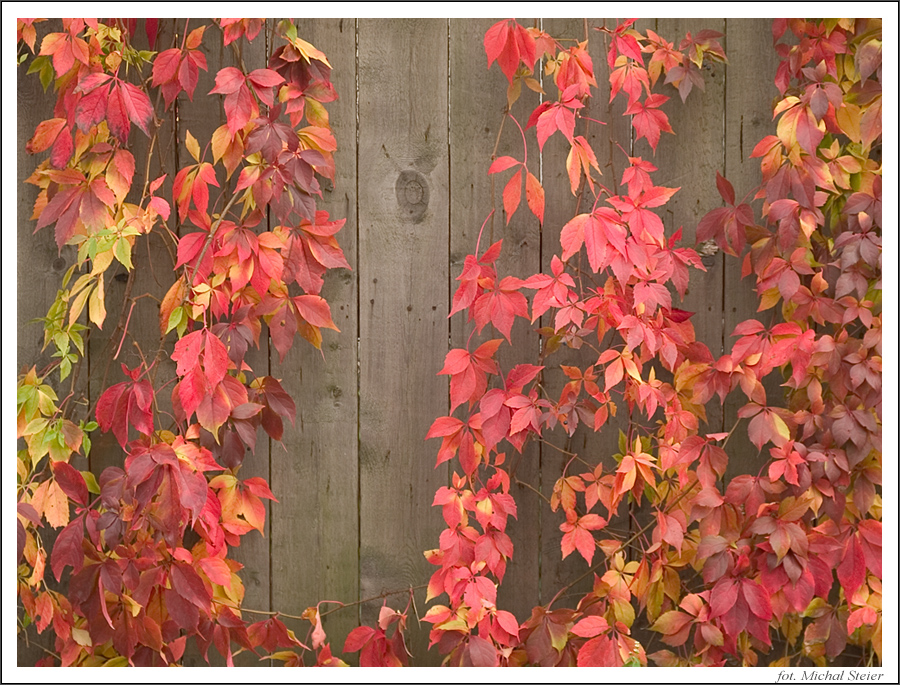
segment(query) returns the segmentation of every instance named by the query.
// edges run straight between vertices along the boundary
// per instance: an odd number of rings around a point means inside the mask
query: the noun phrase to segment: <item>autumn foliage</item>
[[[564,224],[541,226],[554,250],[548,273],[507,274],[497,268],[504,241],[477,240],[459,275],[450,313],[474,324],[465,347],[450,350],[439,373],[449,377],[450,413],[436,418],[426,438],[440,440],[436,463],[451,463],[452,480],[431,496],[447,525],[426,558],[435,567],[428,586],[430,643],[448,665],[825,665],[841,659],[868,665],[881,661],[881,25],[879,20],[775,20],[774,47],[780,57],[774,133],[756,144],[762,184],[737,190],[720,174],[713,180],[723,201],[696,226],[696,238],[737,259],[759,295],[759,317],[737,325],[729,352],[718,357],[696,338],[691,313],[679,308],[694,269],[704,268],[698,251],[664,226],[659,212],[680,188],[657,186],[653,161],[621,153],[619,178],[607,179],[586,134],[588,105],[603,78],[631,121],[634,141],[645,139],[654,153],[662,136],[674,133],[665,110],[703,87],[703,65],[727,60],[717,32],[690,33],[676,44],[629,21],[597,28],[576,44],[504,19],[483,37],[488,68],[495,62],[508,82],[509,124],[522,134],[522,156],[485,157],[483,182],[501,184],[504,222],[527,210],[543,224],[549,202],[525,139],[534,133],[540,150],[557,133],[569,146],[565,172],[578,209]],[[298,335],[320,348],[323,328],[336,329],[321,287],[329,269],[349,268],[336,238],[344,222],[317,208],[321,178],[334,179],[334,140],[324,105],[336,98],[326,56],[300,37],[287,19],[276,26],[280,43],[264,69],[221,68],[214,81],[227,120],[207,142],[183,136],[189,162],[157,178],[143,177],[127,144],[135,135],[155,140],[178,96],[196,97],[204,41],[251,42],[261,30],[261,19],[224,19],[185,27],[168,46],[159,44],[156,21],[141,22],[141,50],[134,20],[70,20],[44,37],[28,68],[57,93],[56,108],[26,145],[46,157],[27,181],[37,186],[36,229],[53,226],[58,246],[77,245],[78,256],[43,324],[58,361],[49,368],[25,370],[18,387],[18,595],[22,625],[52,630],[56,643],[47,665],[178,664],[190,640],[205,654],[251,652],[292,665],[345,665],[327,641],[319,605],[308,608],[300,638],[276,616],[253,623],[242,610],[241,566],[228,555],[244,535],[263,530],[268,483],[239,473],[260,432],[278,441],[294,418],[295,404],[276,378],[250,368],[245,354],[267,334],[282,359]],[[85,323],[104,326],[107,271],[116,261],[133,274],[133,247],[153,232],[171,244],[173,278],[160,307],[161,347],[100,395],[89,414],[73,395],[59,399],[49,376],[65,379],[83,363]],[[559,555],[583,565],[592,589],[563,608],[564,587],[522,622],[498,604],[498,587],[516,556],[508,530],[518,517],[509,458],[535,439],[566,455],[565,465],[544,499],[562,534]],[[384,606],[375,625],[355,628],[342,646],[364,666],[408,665],[405,637],[410,614]],[[97,430],[114,434],[123,462],[95,476],[71,465]],[[581,426],[599,432],[622,427],[614,460],[571,452],[567,440]],[[516,327],[541,338],[540,356],[505,369],[499,360]],[[743,432],[758,452],[758,471],[738,476],[728,472],[731,436]],[[739,420],[727,434],[707,431],[706,406],[740,398]],[[510,113],[523,87],[544,92],[543,102],[521,122]],[[156,379],[166,335],[174,338],[174,379]],[[19,20],[20,45],[36,50],[35,20]],[[603,40],[607,64],[594,65],[586,46]],[[172,417],[158,410],[162,392],[171,397]],[[577,364],[553,358],[563,348],[576,352]]]
[[[757,665],[763,659],[783,665],[830,664],[854,644],[866,664],[881,659],[881,343],[880,280],[881,166],[873,152],[881,140],[880,23],[872,20],[775,21],[772,32],[782,61],[775,79],[782,96],[775,107],[776,134],[759,141],[752,156],[762,158],[762,184],[739,202],[727,178],[714,179],[726,206],[711,210],[696,228],[697,237],[742,260],[744,277],[755,279],[761,317],[738,325],[731,352],[717,358],[695,336],[690,314],[676,306],[687,290],[691,269],[704,268],[696,250],[681,244],[681,230],[667,236],[659,212],[678,190],[654,184],[652,161],[630,156],[621,180],[622,193],[611,192],[586,137],[578,134],[582,111],[598,82],[585,42],[567,47],[541,31],[504,20],[484,36],[489,66],[496,60],[508,81],[510,106],[524,85],[539,89],[533,74],[539,59],[557,87],[518,129],[535,128],[539,149],[557,132],[568,141],[567,177],[582,209],[559,229],[559,244],[548,274],[498,274],[502,240],[466,257],[450,315],[465,312],[476,328],[465,349],[450,350],[441,373],[450,375],[450,415],[436,419],[427,437],[441,439],[437,463],[459,458],[452,484],[434,496],[448,527],[427,558],[436,566],[427,593],[445,602],[428,610],[432,642],[450,665],[647,665]],[[581,423],[598,432],[623,410],[629,417],[613,467],[555,445],[568,459],[548,502],[560,521],[562,558],[578,553],[588,565],[594,587],[571,608],[553,608],[566,586],[522,624],[497,606],[497,589],[515,552],[506,531],[516,513],[506,455],[533,440],[566,439]],[[659,86],[672,83],[683,101],[702,80],[704,62],[726,60],[715,32],[690,33],[677,46],[649,30],[642,35],[628,22],[599,30],[605,36],[611,98],[624,97],[636,140],[646,139],[654,152],[663,133],[672,133]],[[523,151],[522,159],[504,155],[492,161],[488,174],[504,174],[503,207],[507,223],[520,206],[523,181],[527,207],[543,224],[547,198]],[[522,317],[543,339],[540,358],[503,369],[496,355]],[[744,430],[759,453],[759,472],[727,478],[729,437]],[[743,395],[738,423],[726,434],[705,431],[707,404]],[[645,525],[628,536],[610,524],[641,511]],[[554,353],[564,346],[578,351],[582,365],[554,364]],[[667,647],[648,654],[639,638],[650,629]],[[551,393],[551,374],[559,375],[561,392]],[[785,393],[767,391],[771,375]],[[759,214],[748,202],[750,195],[762,200]]]
[[[314,632],[310,648],[276,617],[253,623],[241,615],[241,565],[228,555],[246,534],[264,531],[265,501],[275,499],[265,479],[240,475],[244,456],[255,448],[259,431],[279,441],[296,407],[277,379],[247,364],[246,352],[267,334],[283,358],[298,334],[320,348],[323,328],[336,329],[321,291],[327,270],[349,267],[335,237],[345,222],[317,209],[321,178],[334,179],[334,140],[324,105],[336,98],[326,56],[300,37],[290,20],[277,25],[281,42],[266,67],[248,72],[229,66],[218,71],[211,94],[221,94],[226,122],[205,142],[184,131],[188,163],[154,179],[138,168],[129,142],[136,134],[149,137],[152,152],[178,95],[195,98],[200,70],[207,69],[202,43],[254,41],[264,21],[257,19],[222,19],[198,26],[189,19],[168,46],[160,44],[156,20],[126,20],[67,19],[61,32],[47,33],[27,68],[57,93],[54,117],[41,123],[27,144],[28,152],[49,154],[27,181],[40,189],[34,209],[37,229],[54,225],[57,246],[77,245],[78,262],[68,270],[45,322],[45,345],[55,346],[58,361],[45,370],[30,369],[20,378],[18,392],[18,516],[19,599],[22,623],[55,633],[54,651],[41,663],[66,665],[179,664],[190,639],[205,657],[213,646],[230,666],[235,652],[250,651],[303,662],[290,648],[314,652],[313,662],[340,665]],[[140,351],[144,362],[135,368],[121,367],[127,380],[105,388],[85,416],[86,402],[72,394],[60,399],[48,381],[52,374],[64,380],[83,364],[85,319],[98,329],[108,324],[105,300],[107,275],[116,261],[128,270],[131,288],[135,245],[161,234],[173,256],[172,282],[159,307],[160,349]],[[122,462],[95,476],[70,465],[76,455],[89,454],[91,433],[112,432],[122,450]],[[167,335],[174,335],[175,385],[156,375]],[[34,51],[36,20],[19,20],[19,38]],[[133,307],[149,305],[135,296],[117,332],[124,343]],[[163,393],[171,397],[172,415],[159,409]],[[47,529],[59,530],[50,548]],[[269,210],[275,228],[265,230]],[[312,611],[310,631],[319,617]]]

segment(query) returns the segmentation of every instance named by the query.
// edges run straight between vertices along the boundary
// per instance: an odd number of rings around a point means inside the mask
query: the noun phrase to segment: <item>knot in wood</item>
[[[399,208],[403,214],[415,223],[419,223],[423,218],[429,202],[429,186],[426,177],[420,172],[408,169],[401,172],[398,177],[395,186],[395,191]]]

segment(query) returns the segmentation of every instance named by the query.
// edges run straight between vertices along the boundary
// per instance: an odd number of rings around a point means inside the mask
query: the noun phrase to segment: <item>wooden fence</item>
[[[348,219],[338,238],[353,269],[329,275],[324,292],[341,333],[326,332],[322,356],[301,340],[282,362],[265,342],[248,363],[279,378],[297,403],[296,428],[286,430],[284,447],[262,439],[241,473],[267,477],[280,502],[270,506],[265,537],[249,534],[235,556],[245,564],[246,607],[297,614],[323,598],[348,602],[427,582],[432,570],[422,551],[436,547],[444,521],[431,503],[434,491],[449,480],[447,464],[434,468],[437,442],[423,440],[431,422],[449,410],[447,376],[437,376],[449,346],[463,346],[471,329],[460,315],[447,319],[456,278],[492,205],[492,190],[486,171],[506,102],[506,81],[496,66],[488,73],[481,39],[494,20],[437,19],[391,20],[300,20],[300,34],[329,56],[339,100],[328,107],[338,143],[336,182],[323,203],[333,216]],[[625,156],[609,142],[610,135],[659,167],[655,183],[681,187],[662,215],[668,232],[682,226],[689,245],[700,217],[721,203],[715,188],[715,171],[723,171],[741,196],[758,182],[759,163],[749,157],[755,143],[773,130],[771,111],[775,66],[769,20],[662,19],[638,23],[673,41],[706,28],[721,32],[729,62],[704,68],[705,92],[695,90],[683,106],[673,89],[666,109],[677,135],[664,134],[655,157],[644,140],[635,145],[619,97],[610,107],[602,42],[592,35],[592,57],[601,87],[591,106],[591,116],[609,123],[589,130],[608,184],[620,179]],[[35,188],[22,184],[36,165],[23,146],[53,105],[36,78],[20,68],[18,86],[18,368],[47,365],[40,326],[26,323],[45,314],[75,253],[67,248],[58,254],[49,228],[32,237]],[[500,593],[499,603],[524,621],[533,606],[587,569],[577,555],[560,562],[558,519],[524,486],[513,486],[520,516],[510,524],[516,551]],[[490,231],[505,241],[499,272],[524,277],[549,264],[562,225],[575,211],[563,165],[568,151],[561,136],[552,137],[540,156],[548,204],[543,230],[524,208],[505,227],[501,209]],[[755,314],[755,294],[740,278],[740,262],[719,254],[706,260],[707,272],[694,272],[684,308],[694,311],[698,335],[716,354],[728,349],[734,325]],[[162,163],[170,170],[183,159],[186,129],[203,143],[222,122],[221,108],[210,108],[208,98],[217,70],[234,62],[230,48],[208,47],[209,72],[202,72],[195,102],[179,99],[177,124],[161,140]],[[546,494],[561,473],[561,455],[535,443],[526,447],[516,476]],[[161,241],[134,259],[139,264],[135,292],[165,293],[171,260]],[[379,599],[328,616],[325,629],[338,649],[351,628],[378,615]],[[153,350],[159,340],[157,309],[146,298],[136,306],[128,330]],[[593,458],[615,452],[615,426],[596,435],[578,430],[572,448]],[[97,436],[89,465],[93,471],[121,462],[121,451],[111,436]],[[102,368],[110,354],[111,325],[91,334],[87,353],[89,369]],[[437,665],[440,656],[426,653],[428,625],[411,623],[411,649],[419,665]],[[541,24],[551,35],[583,40],[584,20],[547,19]],[[263,67],[270,50],[265,32],[243,51],[247,69]],[[525,322],[517,322],[513,349],[504,348],[505,363],[536,358],[526,347]],[[728,430],[735,422],[736,406],[709,406],[710,432]],[[732,469],[754,469],[756,449],[732,440]],[[108,284],[107,305],[113,323],[124,303],[124,278]],[[519,154],[522,140],[513,126],[505,128],[497,154]],[[539,95],[526,90],[514,111],[520,117],[537,104]],[[183,30],[185,20],[160,21],[162,41]],[[85,388],[84,373],[78,383],[91,401],[99,390],[96,378]],[[415,610],[421,617],[426,610],[424,590],[415,591]],[[33,663],[40,653],[22,647],[19,664]],[[138,353],[126,346],[119,359],[134,367]],[[133,134],[136,158],[146,154],[145,138]],[[402,609],[408,598],[398,594],[387,601]],[[527,152],[532,161],[540,155],[536,145]]]

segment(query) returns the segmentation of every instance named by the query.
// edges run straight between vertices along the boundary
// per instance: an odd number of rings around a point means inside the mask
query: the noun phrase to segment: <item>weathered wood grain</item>
[[[489,72],[481,45],[485,33],[497,19],[455,20],[450,22],[450,241],[450,292],[452,297],[466,255],[474,253],[482,225],[492,209],[494,213],[484,229],[479,248],[482,253],[494,242],[503,239],[501,256],[495,265],[500,279],[509,276],[524,278],[540,270],[540,234],[538,221],[530,211],[523,192],[519,208],[508,223],[503,207],[502,192],[513,170],[489,177],[490,155],[497,143],[497,158],[505,154],[524,161],[522,136],[513,122],[504,119],[507,108],[507,81],[496,64]],[[516,499],[518,519],[509,521],[507,532],[514,544],[514,556],[508,565],[498,597],[498,605],[513,612],[521,621],[530,616],[532,599],[539,594],[540,537],[534,533],[540,530],[541,501],[536,493],[518,481],[540,490],[540,451],[538,443],[530,441],[520,454],[507,445],[505,450],[508,463],[515,465],[511,492]],[[497,359],[505,374],[518,363],[533,363],[539,354],[539,339],[528,322],[517,320],[513,327],[511,346],[504,342],[498,351]],[[455,314],[450,323],[452,347],[465,347],[475,324],[466,323],[467,313]],[[539,95],[524,87],[511,112],[523,126],[532,110],[539,104]],[[537,177],[540,173],[540,157],[533,136],[528,135],[527,166]],[[475,349],[480,342],[503,336],[492,326],[487,326],[480,336],[473,337],[468,349]],[[530,26],[531,20],[523,20],[519,23]]]
[[[240,476],[265,476],[280,501],[268,508],[266,537],[251,532],[234,554],[243,564],[247,608],[296,614],[321,600],[355,601],[427,582],[433,570],[422,551],[436,547],[445,523],[431,501],[436,488],[448,483],[448,466],[434,467],[437,442],[423,440],[432,422],[449,411],[447,377],[437,376],[449,346],[464,347],[472,329],[463,314],[447,319],[464,256],[472,252],[492,203],[497,211],[480,244],[504,238],[497,275],[524,277],[550,266],[563,224],[594,201],[589,192],[579,205],[564,169],[569,146],[560,133],[549,138],[542,153],[529,143],[529,168],[542,179],[547,201],[544,226],[539,229],[524,200],[507,226],[500,199],[508,172],[491,181],[486,172],[506,106],[506,80],[496,66],[488,72],[481,39],[494,20],[386,20],[320,19],[300,21],[298,33],[328,55],[340,100],[327,106],[338,143],[336,182],[319,204],[347,222],[337,237],[353,270],[328,274],[324,292],[341,333],[324,331],[323,355],[299,339],[282,364],[264,338],[247,359],[255,374],[278,377],[297,403],[297,426],[286,426],[284,448],[261,435]],[[768,19],[642,20],[638,29],[653,28],[677,45],[686,32],[710,28],[723,32],[729,63],[705,69],[706,91],[693,90],[685,105],[671,86],[660,89],[673,99],[664,106],[677,135],[663,134],[655,156],[644,140],[635,145],[621,95],[610,105],[605,46],[593,30],[605,20],[588,20],[593,64],[599,87],[586,115],[605,121],[576,130],[591,142],[603,172],[600,181],[615,193],[630,154],[656,163],[655,184],[682,188],[662,210],[668,235],[683,226],[685,244],[692,244],[698,219],[722,203],[715,188],[715,172],[722,169],[740,198],[756,189],[760,164],[749,156],[756,142],[772,131],[771,106],[775,66]],[[40,354],[43,332],[26,321],[45,315],[76,252],[70,247],[58,252],[50,229],[32,235],[31,212],[37,189],[22,183],[38,162],[23,151],[37,123],[51,114],[52,99],[22,67],[18,79],[17,224],[17,369],[50,364],[50,350]],[[521,619],[587,570],[579,555],[560,560],[561,518],[529,488],[512,485],[520,516],[509,523],[515,549],[498,602]],[[752,282],[740,280],[740,260],[718,254],[707,262],[707,273],[692,271],[690,292],[681,308],[695,311],[696,334],[716,356],[731,349],[733,326],[758,315]],[[158,305],[148,297],[136,303],[118,361],[110,363],[123,333],[116,330],[128,280],[108,273],[107,324],[90,334],[88,358],[79,381],[89,402],[97,399],[103,367],[110,362],[106,385],[123,380],[117,362],[135,366],[143,353],[149,362],[159,346]],[[188,129],[204,147],[225,114],[207,98],[219,67],[236,64],[236,56],[209,32],[204,43],[210,70],[201,72],[194,103],[179,97],[177,121],[164,124],[149,177],[169,173],[163,196],[171,200],[171,180],[179,164],[189,163],[183,140]],[[583,426],[568,441],[560,428],[544,438],[590,462],[613,466],[619,429],[628,429],[628,406],[619,401],[619,415],[597,434]],[[172,281],[172,254],[158,233],[138,242],[133,261],[153,267],[137,269],[132,295],[148,291],[161,298]],[[548,496],[570,456],[532,441],[521,457],[508,450],[517,477]],[[382,603],[380,599],[330,614],[324,624],[334,651],[341,651],[346,634],[361,621],[371,626]],[[414,665],[437,665],[442,656],[426,649],[429,625],[415,622],[426,610],[424,590],[418,590],[409,623]],[[504,344],[499,355],[504,368],[538,358],[537,338],[525,321],[515,322],[512,348]],[[729,443],[729,476],[758,470],[758,454],[741,425]],[[584,363],[584,352],[564,349],[547,358],[543,386],[549,399],[557,399],[563,383],[558,364]],[[715,398],[708,407],[708,431],[730,430],[742,403],[738,390],[722,409]],[[123,459],[114,436],[96,434],[90,467],[97,473]],[[247,70],[263,67],[273,47],[269,29],[240,50]],[[553,36],[583,41],[584,20],[545,19],[537,23]],[[139,199],[149,140],[136,130],[130,140],[138,171],[130,202]],[[522,141],[516,126],[507,120],[496,152],[522,158]],[[161,21],[160,50],[184,34],[184,19]],[[522,124],[541,98],[525,89],[513,112]],[[173,377],[171,333],[158,361],[160,378]],[[18,663],[33,664],[43,652],[20,645]],[[178,234],[197,229],[178,224],[174,208],[169,227]],[[557,97],[552,78],[542,78],[547,100]],[[185,664],[206,665],[195,651],[187,652]],[[388,597],[390,606],[405,608],[406,595]],[[309,624],[288,622],[302,640]],[[164,413],[171,404],[165,390],[158,399]],[[588,470],[576,461],[567,474]],[[589,577],[570,593],[590,588]],[[255,656],[243,655],[240,664],[256,663]]]
[[[584,136],[594,150],[602,174],[598,181],[615,193],[631,151],[632,130],[629,117],[622,116],[626,105],[621,94],[611,103],[606,55],[607,45],[594,27],[615,26],[615,19],[592,18],[588,19],[544,19],[542,28],[567,46],[587,38],[597,86],[582,115],[605,123],[590,122],[586,119],[576,127],[575,134]],[[577,460],[548,445],[542,446],[542,482],[545,495],[550,496],[555,482],[562,476],[567,462],[572,461],[564,475],[578,475],[590,469],[578,459],[591,464],[603,464],[606,469],[613,470],[616,464],[611,456],[617,452],[619,431],[628,429],[628,407],[617,400],[618,412],[596,433],[591,426],[580,424],[570,439],[560,427],[544,439],[578,456]],[[563,226],[578,213],[590,212],[595,197],[586,186],[580,200],[572,191],[565,163],[571,147],[562,134],[554,134],[545,142],[542,158],[543,180],[547,201],[547,210],[542,236],[542,265],[545,273],[551,273],[552,256],[561,254],[560,233]],[[545,603],[568,584],[576,583],[554,606],[574,606],[578,596],[591,589],[591,576],[575,582],[589,568],[577,552],[562,560],[560,524],[566,520],[563,511],[551,512],[545,503],[542,513],[542,535],[541,601]],[[568,380],[559,369],[560,365],[586,366],[596,355],[584,347],[578,350],[564,347],[547,357],[544,385],[551,400],[558,400],[563,387]],[[591,274],[586,258],[576,256],[570,263],[577,269],[583,269],[583,277],[574,279],[584,288],[602,287],[605,279]],[[553,76],[542,79],[547,98],[559,97]],[[542,325],[553,326],[552,316],[543,316]],[[601,349],[608,345],[613,335],[608,333]],[[599,506],[593,512],[607,513]]]
[[[758,217],[762,202],[751,200],[761,180],[760,160],[750,158],[754,147],[762,138],[775,132],[775,123],[772,118],[773,99],[779,94],[773,80],[780,60],[772,48],[771,19],[726,19],[725,49],[730,61],[727,68],[727,91],[725,103],[725,175],[734,187],[737,201],[747,195]],[[758,319],[768,325],[772,317],[772,311],[756,313],[759,301],[755,289],[755,277],[741,278],[741,260],[727,255],[724,267],[724,319],[725,351],[729,353],[735,340],[731,335],[736,325],[748,319]],[[757,474],[762,463],[756,447],[748,440],[746,420],[736,428],[728,444],[729,466],[726,478],[745,473]],[[724,409],[724,430],[730,430],[736,425],[738,409],[746,402],[746,398],[738,388],[727,399]],[[764,383],[768,399],[777,405],[782,401],[783,392],[774,373]]]
[[[178,169],[195,163],[184,145],[188,131],[199,142],[202,161],[213,162],[212,154],[208,146],[214,132],[226,122],[222,95],[208,95],[214,87],[217,72],[224,67],[242,67],[249,72],[266,66],[268,30],[263,31],[250,43],[244,37],[226,47],[222,44],[220,30],[212,25],[204,34],[203,49],[209,69],[200,73],[193,101],[182,92],[177,101],[178,117],[174,156]],[[251,609],[265,611],[272,610],[270,540],[272,504],[264,499],[266,511],[265,536],[254,530],[242,536],[240,545],[229,555],[244,566],[241,575],[245,592],[243,605]],[[247,450],[239,472],[239,478],[262,477],[271,483],[270,440],[260,428],[254,450]],[[220,188],[210,187],[210,214],[221,211],[230,198],[239,174],[237,169],[229,180],[222,166],[217,164],[216,171]],[[252,346],[247,350],[246,361],[252,370],[251,376],[267,376],[269,367],[269,346],[267,337],[262,334],[258,347]],[[235,664],[241,666],[270,666],[269,660],[261,662],[253,653],[246,652],[235,658]],[[197,20],[175,19],[175,25],[179,38],[202,23]],[[183,657],[186,665],[205,665],[205,661],[190,647]],[[211,666],[225,666],[224,660],[215,648],[209,648],[208,655]],[[200,229],[187,221],[177,227],[182,236]],[[264,222],[257,227],[258,231],[266,230],[268,225]],[[262,617],[246,614],[249,620],[258,620]]]
[[[169,357],[174,348],[174,333],[162,345],[159,327],[159,302],[173,283],[174,244],[165,236],[161,218],[152,232],[135,238],[132,256],[133,269],[131,273],[116,261],[111,265],[105,275],[107,317],[101,330],[92,325],[87,349],[90,397],[93,406],[105,388],[128,379],[121,370],[121,363],[132,369],[144,362],[153,367],[151,378],[167,379],[174,376],[175,365]],[[171,202],[171,181],[174,176],[177,161],[175,111],[170,111],[158,116],[162,122],[151,152],[151,139],[133,126],[126,148],[135,156],[135,172],[132,188],[127,197],[127,202],[140,203],[146,177],[151,181],[164,174],[169,174],[157,194]],[[125,455],[112,433],[97,432],[91,455],[91,470],[98,475],[109,466],[122,467]],[[159,21],[157,49],[170,48],[181,34],[184,19]],[[172,428],[171,392],[165,390],[156,394],[155,429]],[[132,41],[141,49],[149,48],[142,20]],[[177,213],[173,208],[169,221],[169,229],[178,234]],[[151,297],[133,299],[147,292]],[[144,77],[149,75],[149,67],[145,67]]]
[[[38,187],[24,182],[46,155],[29,156],[24,145],[31,138],[39,122],[51,117],[55,98],[53,91],[44,92],[37,74],[26,75],[26,66],[18,66],[17,90],[16,205],[16,265],[17,291],[16,326],[16,374],[27,372],[33,365],[40,372],[52,362],[53,345],[42,351],[44,339],[43,325],[29,322],[33,319],[45,316],[54,300],[66,270],[75,262],[76,250],[68,245],[61,252],[57,248],[52,227],[46,227],[35,234],[31,218]],[[32,666],[46,655],[42,648],[53,649],[53,640],[50,630],[39,636],[33,624],[22,634],[17,634],[17,666]],[[68,394],[69,379],[59,383],[59,373],[55,371],[46,379],[61,399]],[[50,31],[39,24],[37,50],[44,33]],[[43,535],[46,544],[53,543],[46,531]],[[23,610],[17,610],[20,618]],[[13,370],[7,366],[6,373]]]
[[[316,207],[347,223],[336,236],[353,271],[339,270],[327,274],[322,295],[330,304],[332,317],[341,332],[324,330],[321,353],[299,337],[282,364],[274,347],[270,350],[271,371],[297,403],[296,426],[285,426],[284,446],[272,442],[272,487],[280,502],[271,505],[272,608],[297,615],[322,600],[356,601],[359,591],[358,538],[357,299],[357,241],[356,60],[356,23],[354,19],[300,20],[297,33],[325,53],[333,67],[332,79],[340,99],[326,105],[338,146],[334,189],[327,189]],[[358,611],[350,607],[326,617],[324,626],[333,650],[340,652],[348,632],[358,625]],[[303,640],[310,624],[289,624]],[[323,613],[335,605],[322,604]]]
[[[645,138],[635,143],[636,154],[654,163],[659,169],[652,179],[656,185],[681,188],[660,211],[668,236],[683,228],[682,243],[687,246],[694,246],[697,223],[711,209],[722,205],[715,185],[716,173],[724,170],[725,158],[722,142],[724,137],[725,65],[706,61],[702,70],[705,86],[704,90],[694,87],[683,104],[674,86],[658,84],[657,90],[671,98],[662,108],[667,113],[675,135],[663,132],[655,156]],[[680,298],[673,291],[673,306],[697,313],[692,319],[697,339],[707,345],[715,358],[723,353],[723,256],[721,252],[704,260],[705,272],[695,269],[690,270],[690,286],[682,304],[678,304]],[[724,19],[657,19],[657,33],[677,46],[689,31],[695,35],[706,28],[724,34]],[[701,431],[713,432],[722,431],[722,410],[716,398],[707,405],[707,422],[705,428],[701,423]]]
[[[439,511],[430,507],[435,490],[447,482],[447,467],[434,468],[435,445],[423,442],[433,418],[448,413],[447,380],[435,375],[442,366],[448,343],[448,207],[446,196],[449,179],[447,124],[447,20],[359,20],[359,174],[360,428],[360,497],[359,501],[360,565],[360,594],[364,597],[427,582],[433,569],[424,559],[423,550],[436,547],[443,524]],[[410,625],[413,654],[424,655],[428,629]],[[362,605],[361,618],[369,622],[377,616],[378,601]],[[424,611],[424,591],[417,593],[419,617]],[[401,609],[407,603],[401,596],[389,600]],[[435,663],[437,654],[430,654],[418,664]]]

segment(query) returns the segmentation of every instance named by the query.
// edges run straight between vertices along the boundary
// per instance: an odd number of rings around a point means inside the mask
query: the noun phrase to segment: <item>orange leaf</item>
[[[544,190],[536,177],[527,171],[526,182],[526,199],[529,207],[532,212],[538,219],[543,225],[544,217],[545,197]]]
[[[504,208],[506,215],[506,223],[508,224],[512,216],[515,212],[520,202],[521,196],[522,170],[520,169],[511,177],[503,191],[503,196]]]

